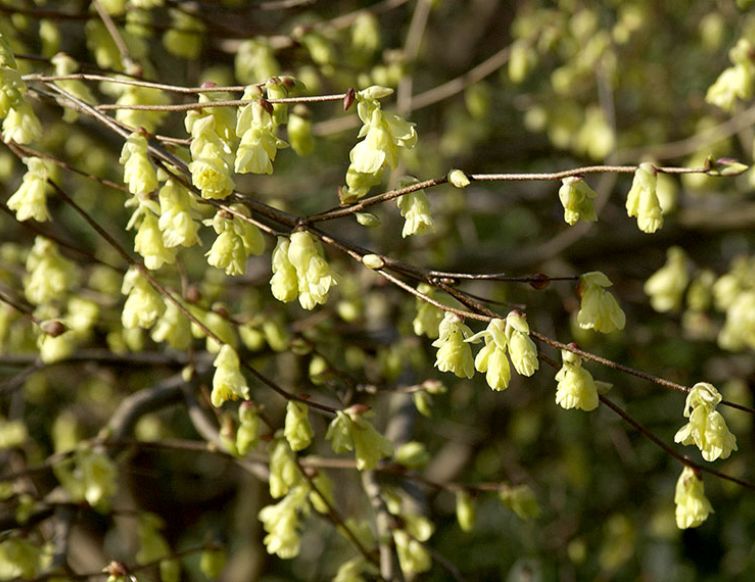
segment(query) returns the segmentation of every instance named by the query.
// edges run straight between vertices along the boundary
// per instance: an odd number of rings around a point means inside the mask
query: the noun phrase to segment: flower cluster
[[[310,444],[314,435],[309,419],[307,405],[303,403],[290,400],[287,405],[285,421],[284,435],[290,446],[293,451],[299,451],[307,448]]]
[[[675,514],[677,526],[681,529],[694,528],[702,524],[713,510],[704,492],[704,483],[691,467],[685,466],[676,484],[674,500],[676,505]]]
[[[190,149],[192,161],[189,165],[193,185],[201,191],[202,197],[209,199],[224,199],[233,192],[234,184],[232,173],[236,138],[235,131],[236,120],[233,109],[226,107],[211,107],[204,110],[192,110],[187,113],[185,120],[185,126],[192,138]],[[207,103],[217,100],[228,99],[226,94],[217,95],[203,92],[199,97],[199,103]]]
[[[583,329],[591,329],[603,333],[610,333],[624,328],[626,320],[625,315],[615,299],[607,289],[613,285],[606,275],[597,271],[584,274],[580,277],[579,287],[581,294],[581,305],[577,317],[578,325]]]
[[[38,139],[42,133],[42,128],[40,122],[29,103],[24,98],[27,88],[18,70],[14,55],[8,43],[0,32],[0,117],[3,121],[2,130],[4,139],[14,141],[19,144],[27,144]]]
[[[311,310],[317,305],[326,303],[329,289],[337,284],[335,276],[323,255],[322,250],[315,239],[307,231],[298,231],[291,234],[290,240],[280,236],[272,257],[273,276],[270,283],[273,296],[283,302],[290,302],[298,297],[300,304],[304,309]]]
[[[432,536],[434,529],[433,523],[424,517],[406,509],[400,494],[387,488],[384,493],[387,508],[390,513],[398,518],[401,527],[391,530],[402,572],[412,575],[420,574],[430,569],[432,565],[431,556],[424,544]]]
[[[576,408],[586,411],[596,410],[599,402],[598,393],[598,384],[593,378],[589,371],[583,368],[581,357],[568,350],[562,350],[562,367],[557,373],[555,378],[557,382],[556,404],[567,410]]]
[[[564,219],[568,225],[573,225],[580,221],[595,222],[597,218],[593,202],[597,195],[596,193],[581,177],[571,176],[563,179],[561,188],[559,190],[559,198],[564,208]]]
[[[309,489],[306,485],[302,484],[290,490],[283,500],[276,504],[267,506],[261,509],[258,515],[267,534],[263,540],[268,553],[276,555],[283,559],[289,559],[298,556],[300,548],[300,515],[309,513],[309,505],[308,501]]]
[[[192,342],[191,325],[189,320],[174,301],[168,301],[164,312],[157,321],[151,331],[151,338],[156,342],[165,342],[174,349],[180,350],[184,350],[188,348]]]
[[[231,346],[226,344],[221,347],[216,358],[213,363],[215,369],[211,398],[213,406],[218,407],[222,406],[225,401],[232,400],[240,399],[249,400],[249,388],[243,375],[240,370],[240,362],[237,353]]]
[[[424,190],[418,190],[404,195],[396,199],[401,216],[405,219],[405,221],[402,231],[402,238],[417,234],[424,234],[433,230],[433,222],[428,199]],[[418,182],[417,178],[409,177],[404,177],[401,182],[401,187],[409,186]]]
[[[276,136],[277,123],[273,115],[274,111],[270,103],[262,99],[262,91],[257,85],[248,86],[243,95],[243,99],[253,101],[239,109],[235,130],[236,135],[240,140],[235,159],[235,171],[239,173],[272,174],[273,170],[272,164],[276,157],[278,149],[287,147],[287,143]]]
[[[127,296],[121,316],[121,320],[124,328],[129,329],[137,328],[150,329],[165,311],[165,304],[161,296],[152,286],[149,281],[137,267],[131,267],[124,276],[121,293]]]
[[[626,209],[629,217],[636,217],[639,229],[646,233],[654,233],[663,226],[663,213],[657,193],[657,171],[652,163],[641,163],[635,173],[630,190],[627,196]]]
[[[736,45],[729,51],[729,57],[733,65],[723,71],[714,83],[708,89],[705,100],[710,103],[728,111],[732,110],[738,100],[744,101],[752,98],[755,87],[755,63],[751,57],[755,49],[751,41],[745,38],[740,38]]]
[[[26,298],[32,305],[41,305],[59,298],[76,284],[78,272],[74,264],[63,257],[53,242],[41,236],[37,236],[26,261],[26,275],[24,279],[24,289]]]
[[[485,345],[478,353],[474,361],[475,367],[480,373],[486,373],[486,381],[493,390],[503,390],[507,388],[511,377],[511,373],[507,351],[518,373],[525,376],[532,376],[539,366],[536,346],[529,336],[529,327],[524,316],[519,312],[511,311],[505,320],[497,319],[492,319],[486,330],[477,333],[464,341],[471,342],[477,342],[484,337]]]
[[[438,348],[435,365],[440,371],[452,373],[458,377],[472,378],[474,374],[474,364],[471,347],[465,340],[473,336],[471,329],[462,322],[461,318],[451,312],[446,312],[439,326],[438,337],[431,345]]]
[[[200,242],[198,235],[199,223],[193,218],[192,214],[196,206],[196,202],[188,190],[172,179],[168,179],[160,189],[158,194],[159,206],[159,216],[158,225],[162,233],[164,247],[171,248],[180,246],[189,247]]]
[[[56,85],[71,95],[84,102],[90,104],[96,103],[96,99],[87,85],[78,80],[62,80],[54,82]],[[58,53],[50,59],[55,68],[55,74],[61,76],[70,75],[77,72],[79,67],[77,62],[65,53]],[[73,108],[65,108],[63,116],[63,120],[69,122],[75,122],[78,118],[78,114]]]
[[[258,227],[248,221],[244,220],[241,216],[249,217],[249,210],[243,204],[234,204],[230,208],[234,211],[234,215],[224,210],[218,211],[212,219],[207,221],[213,228],[218,236],[210,249],[206,254],[210,265],[224,270],[229,275],[239,275],[245,273],[247,257],[261,255],[264,250],[264,238]]]
[[[392,89],[377,86],[373,86],[356,93],[358,114],[363,124],[358,136],[364,139],[355,145],[350,152],[350,164],[346,176],[346,187],[341,189],[340,194],[342,203],[352,202],[364,196],[370,188],[380,182],[382,170],[387,166],[395,168],[398,162],[399,149],[411,149],[416,145],[417,135],[414,126],[397,115],[383,112],[379,100],[393,93]]]
[[[27,169],[20,186],[7,202],[7,206],[14,211],[18,221],[24,221],[31,219],[41,222],[51,220],[47,206],[47,194],[50,189],[48,182],[49,172],[49,166],[43,159],[35,157],[24,158]]]
[[[674,438],[675,442],[687,445],[694,444],[701,450],[703,458],[707,461],[714,461],[719,458],[724,459],[728,458],[732,452],[737,450],[736,438],[729,430],[724,417],[715,409],[721,401],[722,397],[715,387],[708,383],[701,382],[694,385],[687,395],[684,410],[684,417],[689,419],[688,423],[679,429]]]
[[[755,257],[740,256],[734,259],[729,271],[716,280],[712,290],[716,309],[725,312],[726,316],[725,323],[718,336],[718,344],[725,349],[735,351],[741,350],[746,348],[755,349]]]
[[[338,411],[335,418],[330,424],[325,438],[331,441],[331,445],[334,452],[339,453],[354,451],[358,470],[371,470],[375,468],[381,458],[388,456],[392,453],[393,449],[392,443],[379,433],[367,419],[367,413],[358,406],[354,406],[344,411]]]
[[[670,247],[667,252],[667,261],[664,266],[652,275],[644,284],[644,291],[649,296],[652,307],[659,312],[665,312],[679,309],[682,303],[683,295],[689,281],[687,262],[687,256],[680,247]]]
[[[76,449],[75,454],[64,461],[54,466],[53,471],[63,487],[75,502],[86,501],[90,506],[105,510],[115,494],[117,487],[117,467],[105,453],[87,446],[82,445]]]

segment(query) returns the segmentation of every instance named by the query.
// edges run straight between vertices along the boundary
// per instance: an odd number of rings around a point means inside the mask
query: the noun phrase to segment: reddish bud
[[[356,90],[353,88],[349,88],[346,93],[343,100],[343,110],[346,111],[350,109],[356,99]]]

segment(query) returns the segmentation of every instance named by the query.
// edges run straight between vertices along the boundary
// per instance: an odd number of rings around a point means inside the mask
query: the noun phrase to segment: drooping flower
[[[203,110],[189,110],[185,119],[185,127],[192,137],[190,149],[192,160],[189,166],[194,186],[201,190],[202,197],[209,199],[223,199],[230,195],[234,190],[233,172],[236,138],[234,130],[236,123],[234,111],[228,107],[210,107]],[[201,93],[199,99],[200,104],[228,98],[226,94],[217,94]]]
[[[356,94],[358,114],[363,123],[358,138],[365,138],[356,144],[350,152],[350,164],[346,178],[347,187],[341,190],[340,196],[343,203],[353,202],[366,194],[371,187],[380,181],[380,174],[385,166],[395,168],[398,162],[399,149],[411,149],[416,145],[417,135],[413,124],[406,121],[397,115],[383,111],[379,99],[391,94],[393,90],[382,87],[374,86],[361,91]]]
[[[166,307],[160,295],[152,286],[138,268],[132,267],[126,272],[120,293],[128,295],[120,318],[125,329],[139,328],[148,329],[152,327],[160,316],[164,313]]]
[[[464,341],[473,335],[469,327],[462,323],[461,319],[453,313],[447,312],[439,326],[439,337],[431,344],[438,348],[435,365],[440,371],[453,373],[458,377],[472,378],[474,374],[474,362],[470,345]]]
[[[293,488],[304,481],[302,474],[296,461],[296,457],[286,438],[281,438],[280,430],[270,445],[269,461],[270,471],[269,485],[270,493],[273,498],[279,498],[285,495]]]
[[[563,179],[561,188],[559,190],[559,198],[564,208],[564,219],[568,225],[575,225],[578,221],[595,222],[597,218],[593,202],[597,195],[595,191],[580,177],[571,176]]]
[[[510,312],[507,316],[506,320],[505,333],[508,343],[509,356],[517,373],[529,377],[533,375],[539,368],[539,364],[537,348],[535,344],[530,337],[530,329],[525,317],[523,314],[515,310]]]
[[[78,272],[75,265],[62,256],[53,242],[41,236],[37,236],[31,251],[26,259],[26,275],[24,279],[24,288],[26,299],[31,303],[37,306],[58,298],[76,284]]]
[[[264,250],[264,239],[258,227],[241,217],[249,217],[249,210],[243,204],[235,204],[230,207],[235,214],[221,210],[216,213],[212,220],[208,221],[218,235],[217,239],[206,255],[208,259],[208,264],[225,270],[227,275],[239,275],[245,272],[247,258],[252,255],[260,255]]]
[[[276,504],[263,507],[259,512],[258,516],[267,534],[263,541],[269,554],[273,554],[283,559],[290,559],[296,557],[300,550],[299,514],[307,512],[309,508],[307,498],[309,491],[305,485],[299,485],[291,490],[286,497]]]
[[[707,461],[714,461],[719,458],[724,459],[728,458],[732,452],[737,450],[736,438],[729,430],[724,417],[715,409],[722,399],[721,394],[709,383],[700,382],[694,385],[688,394],[685,404],[684,416],[689,419],[688,423],[679,429],[674,438],[675,442],[687,445],[694,444],[701,450],[703,458]]]
[[[276,157],[278,149],[287,147],[287,143],[276,136],[276,124],[271,113],[263,103],[259,86],[251,85],[244,92],[243,99],[253,99],[251,103],[239,109],[235,132],[240,141],[236,154],[235,163],[235,171],[239,173],[272,174],[273,170],[272,163]]]
[[[595,271],[581,275],[579,286],[581,294],[581,305],[577,317],[578,325],[584,329],[591,329],[603,333],[610,333],[624,328],[626,320],[625,315],[619,306],[616,300],[606,288],[613,286],[611,282],[602,272]]]
[[[405,220],[402,232],[402,238],[417,234],[424,234],[433,230],[433,221],[430,212],[430,208],[426,193],[422,189],[402,196],[397,199],[398,207],[401,215]],[[416,178],[408,177],[401,180],[401,186],[405,187],[418,182]]]
[[[587,411],[596,409],[599,403],[597,386],[590,372],[583,368],[581,357],[567,350],[562,350],[563,365],[554,378],[558,381],[556,397],[556,403],[566,410],[575,408]]]
[[[273,252],[272,257],[272,269],[273,275],[270,282],[272,294],[278,300],[286,303],[295,300],[298,296],[298,281],[295,267],[288,258],[288,251],[290,244],[290,240],[284,237],[279,237],[276,247]]]
[[[249,388],[243,375],[240,370],[240,364],[238,356],[236,352],[231,346],[226,344],[221,347],[216,358],[213,363],[215,369],[211,399],[213,406],[218,407],[222,406],[225,401],[232,400],[236,400],[240,398],[246,400],[249,398]]]
[[[290,446],[293,451],[299,451],[308,447],[311,442],[314,435],[308,416],[308,408],[306,404],[290,400],[287,405],[287,411],[285,421],[284,435]]]
[[[298,231],[291,234],[287,255],[290,264],[294,267],[298,284],[298,300],[303,309],[312,310],[316,305],[326,303],[329,289],[337,284],[334,273],[324,257],[321,249],[312,235],[305,231]]]
[[[626,208],[629,217],[636,217],[638,222],[638,228],[645,233],[654,233],[663,226],[663,216],[656,190],[657,186],[657,171],[652,163],[641,163],[635,173],[631,187],[627,197]]]
[[[199,224],[192,216],[192,211],[195,205],[191,194],[182,186],[170,178],[159,191],[160,213],[158,223],[166,247],[171,248],[179,246],[189,247],[199,243],[198,231]]]
[[[486,373],[486,381],[493,390],[505,390],[508,386],[511,376],[509,361],[506,354],[508,340],[505,333],[505,322],[501,319],[493,319],[485,330],[471,336],[464,341],[469,342],[477,342],[484,337],[485,345],[478,353],[474,361],[475,368],[482,373]]]
[[[19,188],[7,201],[8,207],[15,212],[17,221],[24,221],[30,219],[40,222],[51,220],[47,206],[47,193],[50,187],[47,182],[49,173],[47,165],[43,159],[35,157],[24,158],[27,169]]]
[[[146,138],[140,132],[133,132],[127,139],[123,146],[119,162],[124,168],[124,180],[130,192],[136,196],[142,197],[156,190],[158,186],[156,170],[149,159],[148,150],[148,144]]]
[[[665,312],[679,309],[682,303],[683,295],[689,281],[686,253],[679,247],[670,247],[667,252],[667,261],[663,267],[656,272],[645,282],[644,291],[649,296],[652,307],[659,312]]]
[[[338,411],[335,418],[331,423],[326,434],[326,439],[331,441],[333,452],[340,453],[354,450],[357,463],[357,470],[373,470],[381,458],[392,455],[393,447],[391,442],[378,432],[366,417],[366,412],[356,407],[352,407],[344,411]]]
[[[675,514],[677,526],[681,529],[694,528],[702,524],[713,511],[712,507],[704,493],[704,484],[701,478],[697,476],[691,467],[685,466],[676,484],[674,500],[676,505]]]

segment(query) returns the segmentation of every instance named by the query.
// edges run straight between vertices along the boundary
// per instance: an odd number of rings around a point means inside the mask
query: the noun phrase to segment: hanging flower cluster
[[[433,228],[433,222],[428,199],[424,190],[418,190],[397,198],[398,207],[401,215],[405,220],[402,232],[402,237],[405,238],[412,235],[432,232]],[[400,186],[403,188],[419,182],[415,177],[406,177],[401,180]]]
[[[578,221],[595,222],[597,218],[593,202],[597,195],[595,191],[580,177],[571,176],[563,179],[561,188],[559,190],[559,198],[564,208],[564,219],[568,225],[575,225]]]
[[[729,57],[733,65],[723,71],[714,83],[709,88],[706,94],[705,101],[730,112],[738,100],[745,101],[751,98],[755,89],[755,63],[751,57],[755,48],[751,41],[745,38],[740,38],[737,43],[729,52]]]
[[[185,126],[192,138],[190,149],[192,161],[189,165],[193,185],[200,190],[203,198],[212,199],[224,199],[232,193],[235,185],[233,178],[234,156],[236,141],[235,129],[236,123],[234,110],[227,107],[210,107],[206,109],[188,111],[185,120]],[[199,97],[199,104],[228,99],[227,94],[202,93]]]
[[[474,374],[474,364],[471,347],[465,340],[473,336],[471,329],[462,322],[461,318],[447,311],[439,325],[438,338],[431,344],[438,348],[435,365],[441,372],[450,372],[461,378],[472,378]]]
[[[582,358],[569,350],[562,350],[562,367],[557,373],[555,378],[557,382],[556,404],[565,409],[578,409],[586,411],[591,411],[597,408],[599,403],[598,394],[598,386],[589,371],[582,367]]]
[[[258,227],[250,222],[243,220],[239,215],[249,217],[250,213],[244,204],[234,204],[230,208],[234,211],[234,215],[224,210],[218,211],[212,219],[205,222],[212,226],[218,236],[210,249],[206,254],[209,265],[225,270],[227,275],[242,275],[245,271],[248,257],[262,254],[264,250],[264,238]]]
[[[583,329],[591,329],[603,333],[610,333],[624,328],[626,320],[625,314],[621,309],[616,300],[607,289],[613,285],[605,274],[596,271],[580,275],[579,286],[581,297],[581,305],[577,317],[578,325]]]
[[[644,288],[645,293],[650,297],[651,306],[658,312],[677,311],[681,306],[684,292],[689,282],[689,278],[686,253],[679,247],[670,247],[667,252],[667,261],[665,265],[651,276],[645,283]]]
[[[697,527],[702,524],[713,510],[704,492],[704,483],[691,467],[685,466],[677,482],[674,499],[676,506],[675,515],[678,528],[685,529]]]
[[[657,171],[652,163],[645,162],[639,165],[635,173],[631,187],[627,197],[626,208],[629,217],[636,217],[639,229],[646,233],[654,233],[663,226],[663,215],[657,192]]]
[[[4,139],[13,141],[19,144],[27,144],[40,138],[43,130],[40,122],[31,106],[24,97],[27,87],[20,74],[11,48],[4,36],[0,32],[0,119],[3,119],[2,131]]]
[[[137,328],[150,329],[165,311],[166,307],[161,296],[152,286],[149,281],[137,267],[131,267],[124,276],[121,293],[127,296],[121,316],[121,320],[124,328],[129,329]]]
[[[27,168],[20,186],[7,202],[7,206],[15,212],[16,219],[21,222],[32,219],[38,222],[50,221],[50,216],[47,205],[47,195],[50,189],[48,182],[49,173],[49,166],[43,159],[36,157],[30,157],[23,160]]]
[[[712,461],[729,458],[731,452],[737,450],[736,438],[729,430],[724,417],[716,409],[717,405],[722,401],[722,397],[715,387],[708,383],[701,382],[694,385],[687,395],[684,410],[684,417],[689,419],[688,423],[678,430],[674,438],[675,442],[687,445],[695,444],[702,453],[703,458],[707,461]]]
[[[148,142],[142,132],[134,132],[129,136],[122,149],[120,162],[124,167],[124,180],[134,197],[126,202],[127,207],[136,207],[127,225],[127,229],[137,228],[134,246],[135,251],[143,257],[145,266],[151,270],[158,270],[165,264],[172,264],[175,260],[176,250],[165,245],[163,234],[159,226],[160,206],[152,197],[152,193],[157,189],[159,185],[156,171],[149,158],[148,151]]]
[[[713,286],[714,303],[717,310],[725,312],[726,318],[724,325],[718,336],[718,344],[726,350],[738,351],[744,349],[755,349],[755,257],[740,256],[733,260],[730,270],[716,280]]]
[[[259,86],[252,85],[246,88],[242,98],[253,102],[239,109],[236,124],[235,132],[240,141],[235,159],[235,171],[238,173],[273,174],[273,163],[279,149],[289,146],[286,142],[278,138],[276,134],[278,122],[275,118],[273,106],[263,99],[263,93]],[[267,93],[274,92],[274,88],[283,87],[282,84],[273,84]],[[285,104],[277,105],[281,111],[285,111]]]
[[[89,505],[100,510],[106,510],[117,489],[117,467],[105,453],[89,446],[81,445],[76,450],[73,456],[68,458],[62,462],[54,465],[53,471],[63,487],[74,502],[86,501]]]
[[[211,401],[214,407],[221,407],[225,401],[236,400],[240,398],[245,400],[249,400],[249,388],[243,375],[240,370],[240,364],[238,356],[236,352],[231,346],[226,344],[221,347],[216,358],[213,363],[215,371],[211,396]]]
[[[96,99],[87,85],[78,80],[60,80],[54,84],[73,96],[86,103],[91,104],[96,103]],[[79,68],[78,63],[65,53],[58,53],[50,59],[55,68],[55,74],[60,76],[70,75],[77,72]],[[78,118],[78,113],[75,109],[66,107],[63,114],[63,120],[67,122],[75,122]]]
[[[386,166],[396,168],[400,149],[411,149],[416,145],[417,135],[413,124],[406,121],[396,114],[386,113],[382,110],[379,100],[393,93],[392,89],[377,86],[373,86],[356,93],[358,114],[363,124],[358,136],[365,139],[356,144],[350,153],[350,164],[346,176],[346,187],[340,190],[341,203],[352,202],[364,196],[370,188],[380,182],[382,171]]]
[[[37,236],[26,261],[26,274],[24,278],[24,289],[26,298],[32,305],[41,305],[58,299],[76,284],[78,272],[75,265],[62,256],[53,242],[41,236]]]
[[[339,453],[354,451],[358,470],[371,470],[375,468],[381,458],[391,455],[393,451],[393,445],[374,428],[367,418],[367,412],[358,406],[353,406],[343,411],[338,411],[335,418],[330,424],[325,438],[330,441],[334,452]]]
[[[273,296],[280,301],[289,302],[298,298],[303,309],[312,310],[316,305],[326,303],[329,289],[337,284],[335,276],[323,255],[322,250],[316,240],[307,231],[298,231],[291,234],[290,240],[280,236],[272,257],[272,266],[273,276],[270,283]]]
[[[515,311],[511,311],[505,320],[497,319],[492,319],[486,330],[476,333],[464,341],[476,343],[485,338],[485,345],[478,353],[474,362],[476,370],[486,374],[486,381],[493,390],[505,390],[510,382],[511,374],[507,351],[518,373],[525,376],[532,376],[539,366],[536,346],[529,336],[529,327],[523,315]]]

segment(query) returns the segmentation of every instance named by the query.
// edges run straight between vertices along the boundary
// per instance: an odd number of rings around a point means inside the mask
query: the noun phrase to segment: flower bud
[[[603,333],[610,333],[624,328],[626,319],[616,300],[606,289],[613,285],[608,278],[601,272],[596,271],[580,275],[581,306],[576,318],[581,329],[591,329]]]
[[[685,466],[677,482],[674,499],[676,506],[675,512],[676,522],[679,529],[684,529],[697,527],[702,524],[713,510],[704,492],[704,485],[702,479],[696,475],[691,467]]]
[[[474,528],[476,517],[476,510],[474,500],[468,491],[462,489],[456,492],[456,515],[460,528],[465,532],[471,532]]]
[[[285,421],[284,435],[293,451],[299,451],[307,448],[310,444],[314,434],[308,416],[308,408],[306,404],[291,400],[287,403],[287,411]]]
[[[470,183],[469,179],[464,172],[458,169],[453,169],[448,173],[447,178],[448,182],[457,188],[462,189],[467,187]]]

